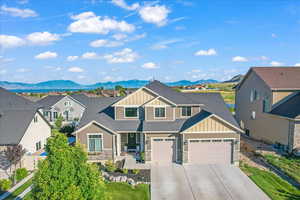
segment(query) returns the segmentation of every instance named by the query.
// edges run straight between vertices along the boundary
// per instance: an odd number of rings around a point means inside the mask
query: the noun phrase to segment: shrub
[[[16,170],[15,173],[17,182],[21,181],[23,179],[27,176],[28,176],[28,170],[25,168],[20,168]]]
[[[122,171],[124,174],[128,174],[128,169],[124,169],[126,168],[122,169]]]
[[[55,123],[56,128],[60,129],[62,125],[64,119],[63,118],[61,114],[60,114],[56,120]]]
[[[114,163],[110,160],[108,161],[106,161],[105,164],[106,169],[108,172],[112,172],[116,171],[117,168]]]
[[[1,180],[0,181],[0,190],[2,191],[6,191],[11,188],[12,184],[12,181],[8,179],[3,179]]]
[[[132,170],[133,174],[139,174],[140,172],[140,170],[138,169],[134,169]]]
[[[67,126],[63,126],[59,131],[59,132],[64,133],[68,135],[74,132],[75,128],[75,126],[71,125],[65,125]]]

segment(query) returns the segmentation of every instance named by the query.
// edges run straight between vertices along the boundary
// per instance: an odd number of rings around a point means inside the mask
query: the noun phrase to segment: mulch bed
[[[151,177],[150,170],[148,169],[142,169],[144,170],[139,170],[141,171],[137,174],[135,174],[131,171],[133,170],[128,170],[128,174],[126,174],[119,172],[109,172],[107,173],[116,177],[117,176],[128,176],[126,177],[131,178],[136,182],[149,182],[150,184],[150,175]]]

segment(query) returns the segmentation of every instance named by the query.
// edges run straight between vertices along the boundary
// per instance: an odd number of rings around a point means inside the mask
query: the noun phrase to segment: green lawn
[[[124,183],[120,183],[112,182],[106,184],[107,188],[107,193],[111,196],[111,200],[150,200],[150,198],[149,185],[143,184],[138,185],[135,187],[134,188],[129,185],[130,184]],[[31,195],[29,192],[24,198],[23,200],[32,200]]]
[[[14,199],[20,194],[27,188],[32,184],[32,179],[30,179],[21,186],[15,190],[11,195],[10,193],[10,197],[9,195],[5,200],[12,200]]]
[[[107,191],[112,198],[112,200],[150,200],[149,185],[143,184],[138,185],[134,188],[132,188],[129,184],[125,183],[120,183],[110,182],[112,183],[107,183]]]
[[[287,182],[276,175],[270,172],[258,169],[258,168],[247,166],[249,165],[242,164],[240,167],[250,178],[255,184],[259,187],[273,200],[299,200],[300,198],[300,190],[299,190],[291,185]]]
[[[270,154],[266,154],[262,156],[271,164],[279,168],[289,176],[296,180],[296,181],[300,183],[300,158],[290,157],[279,156]]]

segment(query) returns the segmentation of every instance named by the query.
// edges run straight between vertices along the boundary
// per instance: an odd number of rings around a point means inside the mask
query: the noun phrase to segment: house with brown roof
[[[241,82],[235,87],[236,91],[236,118],[247,135],[256,139],[279,145],[283,149],[291,152],[295,149],[300,148],[300,67],[252,67]]]
[[[106,160],[116,160],[117,158],[130,152],[134,152],[138,154],[144,153],[146,163],[169,163],[173,162],[184,163],[211,164],[238,164],[239,160],[239,154],[240,134],[242,131],[230,112],[227,108],[220,94],[216,93],[181,93],[165,85],[158,81],[153,81],[132,93],[124,97],[106,97],[90,98],[86,104],[86,109],[74,134],[76,135],[76,141],[84,147],[88,153],[90,161],[99,162]]]

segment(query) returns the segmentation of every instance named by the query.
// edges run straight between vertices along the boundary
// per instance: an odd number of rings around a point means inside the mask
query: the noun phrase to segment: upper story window
[[[165,113],[165,109],[167,108],[163,107],[159,107],[155,108],[155,117],[158,118],[164,118],[166,116]]]
[[[56,119],[58,118],[58,113],[57,112],[53,112],[53,118]]]
[[[250,98],[251,103],[252,102],[256,100],[259,100],[259,94],[257,90],[256,89],[252,89],[251,91]]]
[[[88,137],[88,151],[91,152],[101,152],[103,150],[103,146],[102,143],[103,143],[102,139],[102,135],[100,134],[89,134]]]
[[[181,114],[183,117],[187,117],[191,116],[191,107],[189,106],[184,106],[183,108],[182,106],[181,113]]]
[[[129,118],[133,118],[138,117],[138,108],[136,107],[126,107],[125,110],[125,117]]]
[[[263,100],[263,112],[269,112],[271,107],[270,105],[270,101],[268,97],[265,97]]]
[[[71,102],[69,101],[67,101],[63,104],[66,106],[71,106]]]
[[[41,141],[40,141],[36,143],[36,151],[40,150],[42,148],[41,145]]]
[[[38,122],[38,116],[34,116],[34,123]]]
[[[48,117],[49,113],[48,111],[44,111],[43,114],[45,117]]]

